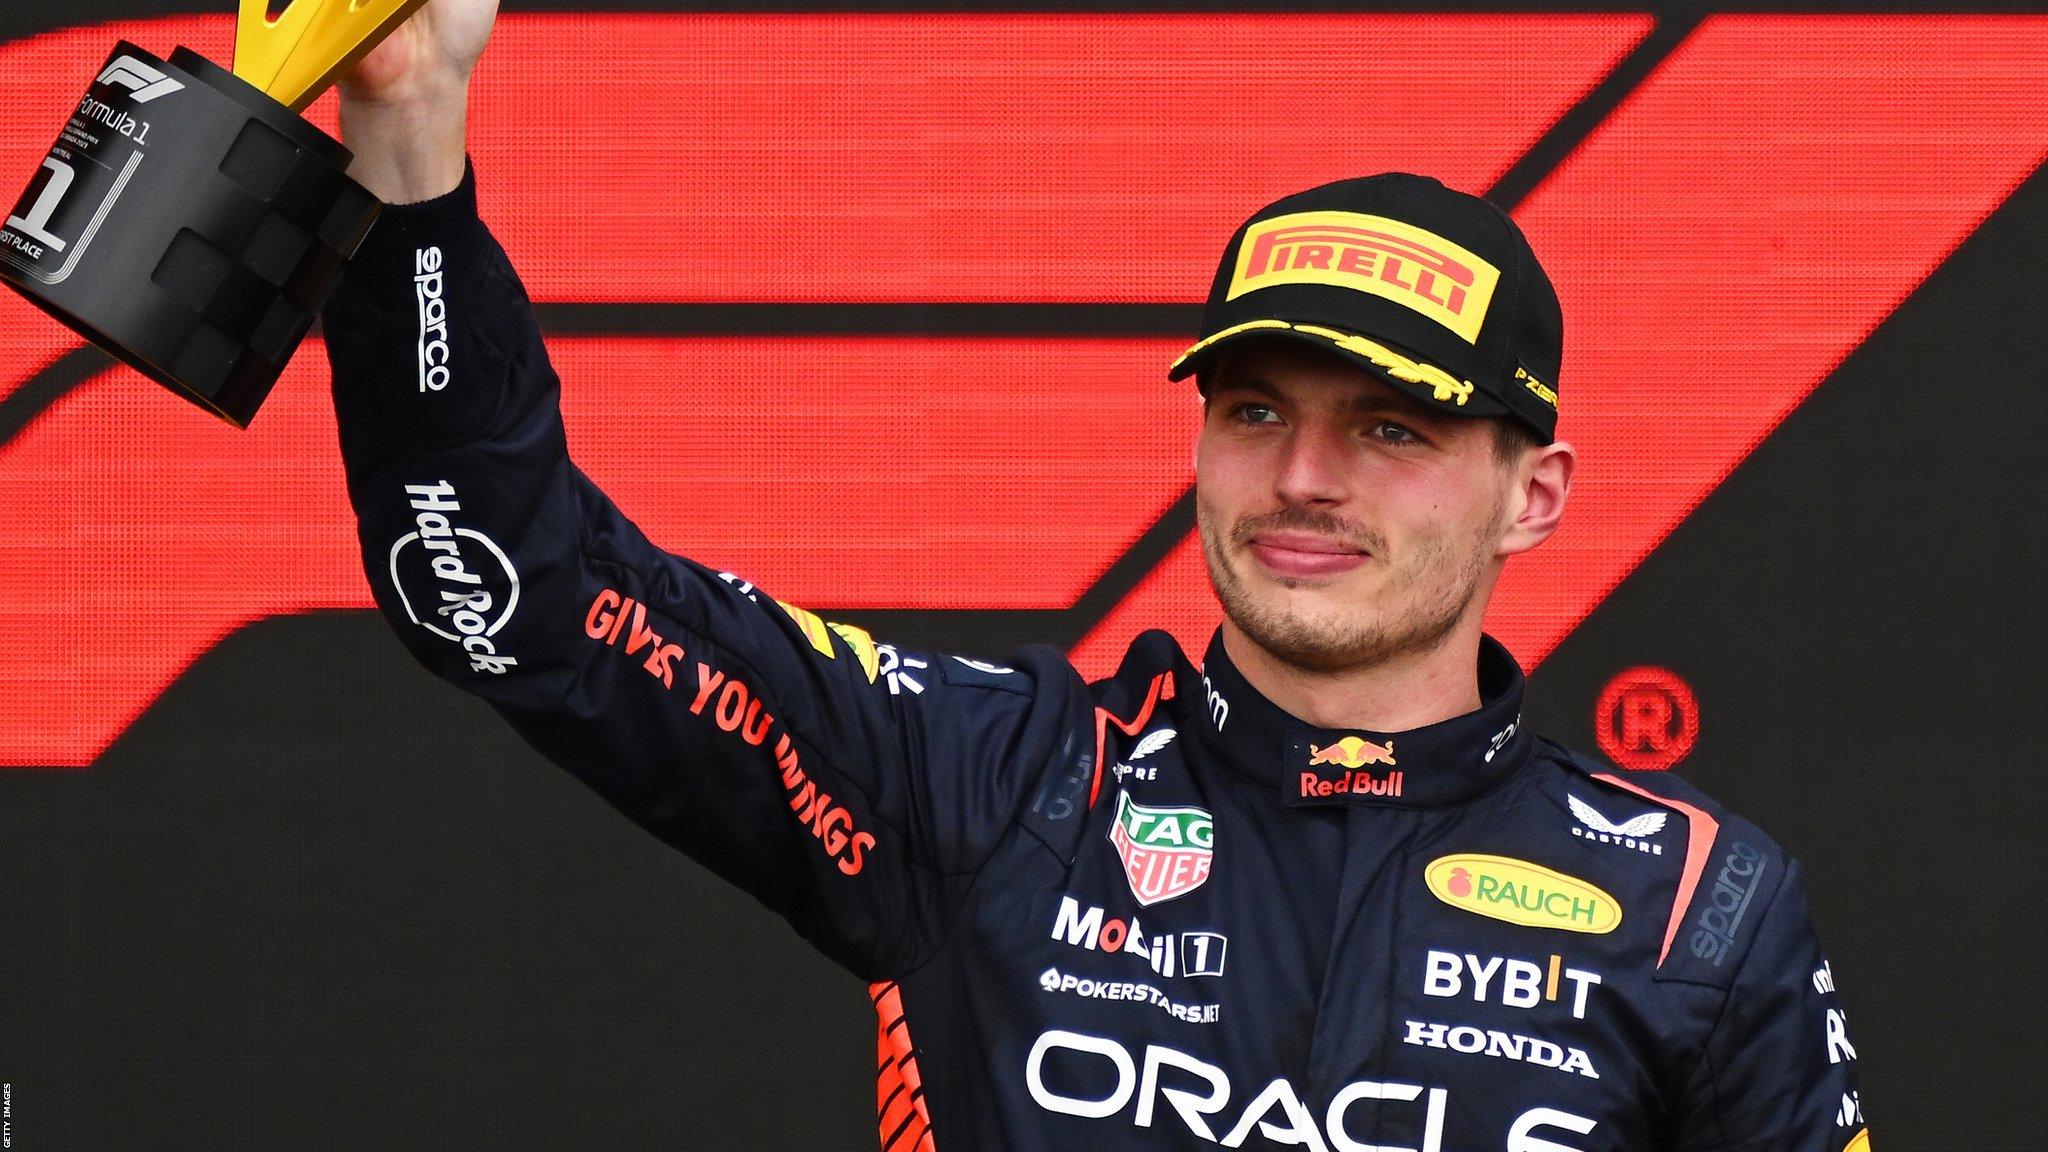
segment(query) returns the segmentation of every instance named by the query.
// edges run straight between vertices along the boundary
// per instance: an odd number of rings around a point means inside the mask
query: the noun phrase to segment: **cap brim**
[[[1189,348],[1169,367],[1169,380],[1182,380],[1213,363],[1223,350],[1258,338],[1286,339],[1333,352],[1414,399],[1446,413],[1471,417],[1513,416],[1509,407],[1480,390],[1476,385],[1364,335],[1323,326],[1272,319],[1248,321],[1210,335]]]

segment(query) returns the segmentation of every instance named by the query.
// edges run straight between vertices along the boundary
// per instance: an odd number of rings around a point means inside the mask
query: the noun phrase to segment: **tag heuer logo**
[[[1146,806],[1132,802],[1127,793],[1119,790],[1117,810],[1109,836],[1123,862],[1131,887],[1140,904],[1147,906],[1185,894],[1200,886],[1210,875],[1213,853],[1213,821],[1207,811],[1193,807]]]

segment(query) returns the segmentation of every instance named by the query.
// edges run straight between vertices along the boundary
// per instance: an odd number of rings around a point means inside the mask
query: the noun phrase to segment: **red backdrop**
[[[1483,191],[1649,32],[1648,16],[1620,15],[507,15],[480,70],[473,142],[484,210],[540,303],[1193,303],[1230,228],[1269,197],[1343,174],[1409,168]],[[1586,460],[1564,532],[1509,570],[1490,627],[1535,664],[2048,155],[2048,18],[1711,16],[1521,202],[1516,213],[1560,288],[1567,322],[1561,430]],[[655,539],[815,608],[1057,609],[1070,604],[1189,484],[1193,398],[1163,378],[1177,338],[557,336],[573,450]],[[197,656],[238,627],[269,615],[369,604],[352,541],[317,341],[311,341],[247,434],[219,426],[124,369],[95,373],[0,446],[0,765],[86,765]],[[0,45],[0,173],[26,174],[115,36],[229,58],[229,19],[177,18],[64,30]],[[1183,542],[1077,645],[1076,662],[1099,674],[1139,627],[1166,625],[1197,649],[1216,616],[1195,547]],[[0,295],[0,404],[78,342],[11,295]],[[333,130],[331,96],[314,117]]]

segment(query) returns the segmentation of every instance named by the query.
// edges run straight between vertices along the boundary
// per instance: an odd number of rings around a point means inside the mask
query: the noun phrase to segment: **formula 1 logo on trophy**
[[[298,114],[426,0],[292,0],[273,20],[266,0],[240,0],[232,73],[180,46],[165,61],[126,41],[118,43],[0,229],[0,278],[55,318],[136,369],[240,427],[245,427],[278,378],[382,207],[375,197],[345,174],[352,154]]]

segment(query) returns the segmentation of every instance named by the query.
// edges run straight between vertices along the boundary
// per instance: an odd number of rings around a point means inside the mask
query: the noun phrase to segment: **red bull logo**
[[[1496,267],[1441,236],[1395,219],[1360,213],[1321,211],[1286,214],[1253,224],[1243,239],[1227,299],[1278,284],[1321,284],[1374,294],[1417,312],[1475,344],[1499,276]]]
[[[1356,770],[1371,765],[1396,766],[1393,741],[1381,744],[1355,736],[1348,736],[1328,746],[1310,745],[1310,766],[1330,765]]]
[[[1378,776],[1368,771],[1353,771],[1344,773],[1334,780],[1321,777],[1316,772],[1306,771],[1300,775],[1301,796],[1305,798],[1344,795],[1372,796],[1393,798],[1401,796],[1403,772],[1397,771]]]

